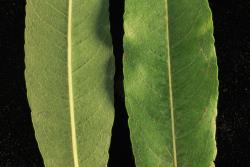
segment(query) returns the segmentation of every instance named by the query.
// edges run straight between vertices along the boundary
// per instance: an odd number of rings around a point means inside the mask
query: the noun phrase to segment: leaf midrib
[[[72,66],[72,12],[73,4],[72,6],[73,0],[68,0],[68,17],[67,36],[67,61],[68,79],[68,85],[69,101],[70,119],[72,143],[72,149],[73,157],[74,167],[79,167],[78,157],[77,146],[77,139],[76,135],[75,118],[74,104],[73,85]]]
[[[173,98],[172,81],[171,63],[170,48],[169,30],[169,21],[168,4],[168,0],[164,0],[165,2],[165,12],[166,30],[166,40],[167,58],[167,63],[168,73],[167,71],[168,76],[169,94],[169,102],[170,106],[171,120],[172,136],[173,144],[172,142],[173,152],[173,167],[177,167],[177,162],[176,145],[175,127],[174,104],[173,103]]]

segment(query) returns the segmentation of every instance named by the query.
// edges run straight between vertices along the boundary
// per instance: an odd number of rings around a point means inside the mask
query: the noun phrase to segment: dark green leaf
[[[215,130],[215,122],[217,106],[218,88],[218,82],[217,65],[214,44],[212,19],[211,14],[207,0],[160,0],[156,1],[148,0],[125,0],[125,16],[124,59],[125,95],[126,105],[129,117],[129,125],[131,133],[131,139],[137,167],[207,167],[212,166],[216,153]]]

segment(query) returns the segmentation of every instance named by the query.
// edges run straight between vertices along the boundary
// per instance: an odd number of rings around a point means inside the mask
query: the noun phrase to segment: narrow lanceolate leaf
[[[159,0],[155,1],[149,0],[125,0],[125,19],[124,26],[125,30],[124,45],[124,61],[125,93],[126,105],[129,116],[129,124],[133,150],[137,167],[211,167],[216,154],[215,129],[215,123],[218,91],[217,66],[214,44],[212,19],[211,14],[207,0]]]
[[[46,167],[102,167],[106,166],[108,159],[108,153],[114,112],[113,105],[113,72],[114,65],[113,60],[111,39],[109,31],[109,23],[108,0],[92,0],[88,1],[80,0],[28,0],[26,8],[26,29],[25,34],[26,70],[25,74],[27,83],[28,100],[32,111],[32,118],[35,130],[36,138]]]

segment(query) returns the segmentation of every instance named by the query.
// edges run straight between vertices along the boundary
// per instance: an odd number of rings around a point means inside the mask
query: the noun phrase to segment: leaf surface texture
[[[35,131],[36,138],[46,167],[102,167],[107,165],[110,140],[114,114],[113,99],[114,58],[112,52],[112,47],[111,38],[109,30],[109,21],[108,0],[93,0],[89,1],[79,0],[27,0],[26,12],[25,48],[26,56],[25,58],[26,68],[25,74],[26,80],[28,99],[32,112],[32,119]]]
[[[217,62],[214,45],[212,17],[207,0],[160,0],[156,1],[148,0],[125,0],[125,6],[124,27],[125,31],[124,42],[124,79],[126,107],[129,115],[129,126],[131,133],[131,137],[133,150],[137,167],[208,167],[212,165],[216,154],[215,129],[215,121],[217,108],[218,86]]]

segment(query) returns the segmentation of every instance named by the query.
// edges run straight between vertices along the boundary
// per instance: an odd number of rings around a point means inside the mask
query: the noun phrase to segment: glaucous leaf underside
[[[109,4],[108,0],[92,0],[88,1],[78,0],[27,0],[26,12],[25,48],[26,56],[25,58],[26,68],[25,74],[26,80],[28,99],[32,112],[32,119],[35,130],[35,135],[46,167],[102,167],[107,165],[108,157],[108,153],[114,116],[113,95],[114,57],[112,53],[112,47],[111,36],[109,32]]]

